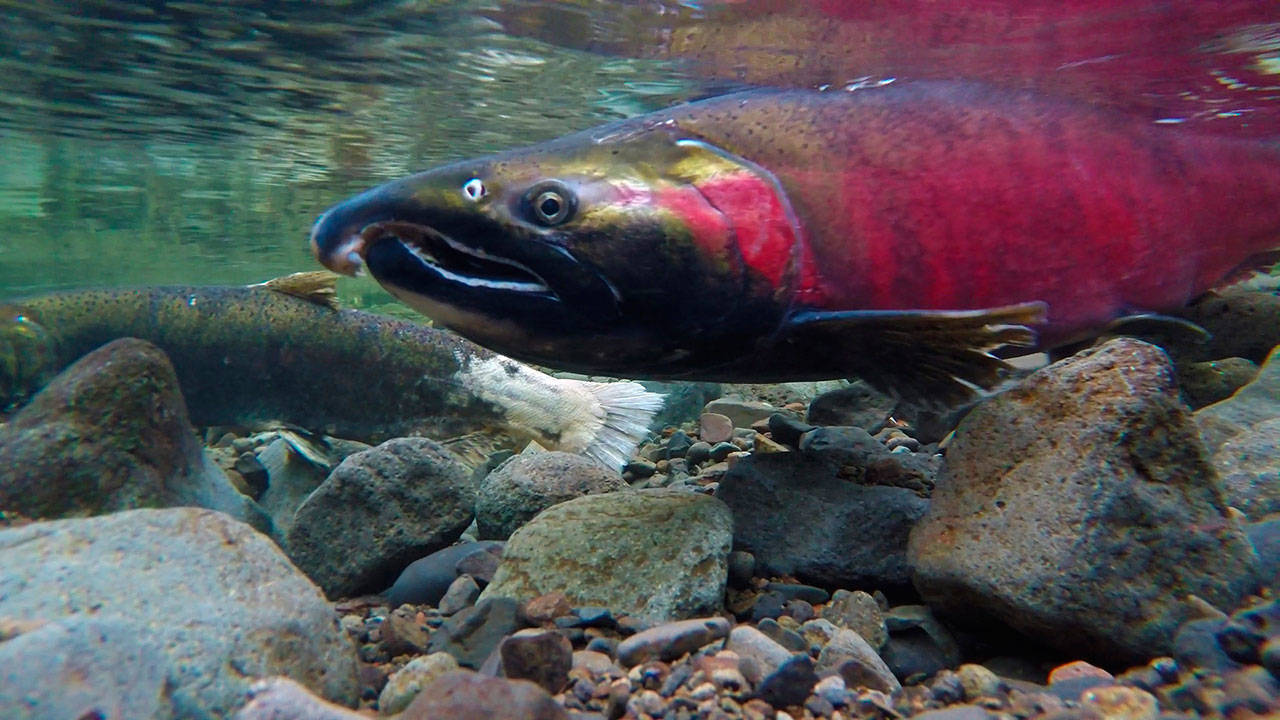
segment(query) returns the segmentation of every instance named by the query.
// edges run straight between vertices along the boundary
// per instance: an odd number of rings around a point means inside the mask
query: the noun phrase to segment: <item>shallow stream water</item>
[[[87,286],[251,282],[316,266],[306,250],[305,231],[323,208],[370,185],[446,161],[541,140],[748,81],[813,86],[960,74],[1078,94],[1097,103],[1130,107],[1163,123],[1193,120],[1254,135],[1280,135],[1274,113],[1280,82],[1280,11],[1264,3],[967,2],[945,9],[923,2],[680,2],[665,0],[525,2],[464,0],[151,2],[7,2],[0,47],[0,297]],[[371,281],[343,281],[342,294],[350,304],[383,303]]]

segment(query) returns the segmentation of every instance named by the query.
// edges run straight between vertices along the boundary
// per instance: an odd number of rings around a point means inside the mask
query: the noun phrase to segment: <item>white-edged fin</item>
[[[597,383],[584,381],[586,388],[598,401],[605,415],[593,441],[581,452],[612,468],[622,467],[629,460],[631,452],[644,440],[654,416],[664,405],[666,396],[648,391],[640,383],[630,382]]]
[[[614,469],[620,468],[645,435],[652,417],[663,405],[664,397],[632,382],[603,383],[553,377],[515,360],[499,356],[480,358],[459,355],[460,368],[453,379],[475,397],[500,408],[504,428],[513,434],[536,440],[548,449],[584,454]]]

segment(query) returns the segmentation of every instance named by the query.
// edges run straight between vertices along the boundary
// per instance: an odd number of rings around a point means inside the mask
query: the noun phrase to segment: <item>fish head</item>
[[[699,140],[686,138],[670,122],[600,128],[538,146],[437,168],[382,185],[331,208],[317,222],[310,237],[315,256],[332,270],[350,273],[362,265],[394,296],[436,321],[489,348],[526,361],[586,372],[678,377],[683,369],[723,361],[726,342],[740,342],[782,314],[783,272],[760,273],[743,254],[743,233],[758,247],[760,208],[779,205],[777,185],[761,178],[759,168]],[[785,217],[772,249],[777,264],[786,262],[794,231]]]

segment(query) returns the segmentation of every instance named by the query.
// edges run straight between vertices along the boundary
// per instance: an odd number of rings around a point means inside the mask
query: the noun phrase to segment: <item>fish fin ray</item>
[[[1155,313],[1134,313],[1112,320],[1101,334],[1105,337],[1121,335],[1149,340],[1162,347],[1170,343],[1178,345],[1202,345],[1212,340],[1212,334],[1197,323],[1185,318]]]
[[[312,303],[335,310],[339,309],[339,304],[336,298],[336,282],[338,275],[328,271],[306,271],[278,277],[248,287],[258,287],[299,298]]]
[[[1012,368],[992,352],[1003,347],[1035,347],[1037,335],[1030,326],[1043,323],[1047,305],[1034,302],[995,308],[969,311],[834,311],[801,310],[791,315],[778,342],[783,346],[790,345],[811,357],[814,348],[827,348],[834,374],[841,369],[909,402],[929,406],[952,406],[972,401],[999,386]]]
[[[593,440],[580,452],[611,468],[620,468],[629,460],[631,452],[644,440],[649,431],[649,426],[657,412],[664,406],[666,399],[664,395],[648,391],[639,383],[625,381],[603,383],[585,382],[584,387],[600,404],[604,417]]]

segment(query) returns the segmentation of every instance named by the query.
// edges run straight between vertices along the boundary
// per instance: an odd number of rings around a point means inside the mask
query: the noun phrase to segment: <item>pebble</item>
[[[728,555],[727,561],[728,583],[732,586],[738,588],[744,588],[748,586],[755,572],[755,558],[750,552],[735,550]]]
[[[573,609],[566,595],[562,592],[557,591],[537,596],[522,605],[520,612],[521,619],[531,625],[538,625],[550,623],[557,618],[571,615]]]
[[[554,630],[526,629],[519,631],[503,640],[499,647],[504,675],[509,678],[531,680],[553,695],[559,692],[568,685],[570,669],[573,663],[573,649],[569,640],[561,633]]]
[[[618,661],[625,667],[631,667],[651,659],[672,660],[708,644],[728,637],[730,630],[729,622],[719,617],[710,617],[671,622],[638,633],[620,643],[617,650]]]
[[[1149,693],[1140,689],[1120,686],[1111,686],[1087,690],[1080,698],[1081,705],[1098,713],[1103,720],[1155,720],[1160,713],[1156,698]]]
[[[885,692],[893,692],[902,686],[885,662],[865,640],[853,630],[840,629],[823,648],[818,658],[817,671],[820,675],[838,674],[844,678],[847,686],[854,688],[868,688]]]
[[[780,443],[794,448],[799,446],[801,437],[805,433],[816,427],[800,420],[791,414],[775,413],[768,418],[768,430],[772,439]]]
[[[712,445],[726,443],[732,438],[734,427],[733,421],[728,416],[718,413],[707,412],[701,415],[699,422],[699,436],[701,440]]]
[[[379,696],[379,713],[384,716],[393,715],[400,712],[409,705],[423,687],[444,674],[460,668],[452,656],[446,653],[434,653],[415,658],[389,677]]]
[[[811,658],[804,654],[798,654],[793,656],[765,678],[759,688],[759,696],[774,707],[779,708],[802,704],[809,695],[812,688],[819,680]],[[777,716],[782,718],[782,712]]]
[[[747,678],[758,684],[765,676],[774,672],[792,656],[793,652],[750,625],[743,624],[735,627],[730,632],[726,648],[736,653],[742,658],[754,661],[760,673],[759,677]]]
[[[981,665],[971,663],[967,663],[959,666],[956,670],[965,694],[966,700],[975,701],[980,698],[994,696],[999,692],[1001,684],[999,677],[989,669]]]
[[[831,596],[827,591],[820,588],[802,584],[770,582],[765,585],[766,591],[780,593],[785,600],[800,599],[812,604],[826,603]]]
[[[674,458],[683,458],[694,441],[685,433],[677,431],[668,438],[665,447],[665,453],[663,459],[670,460]]]
[[[695,466],[703,463],[710,459],[711,445],[706,442],[699,441],[690,445],[685,454],[685,459],[689,466]]]
[[[888,634],[884,614],[876,600],[866,592],[839,589],[835,591],[822,613],[822,617],[839,627],[844,627],[855,631],[874,648],[881,648],[887,640]]]
[[[652,477],[658,469],[655,463],[645,460],[636,459],[627,463],[624,468],[624,473],[629,474],[633,478],[639,480],[646,479]]]
[[[401,715],[399,720],[436,720],[443,717],[452,720],[567,720],[568,714],[545,690],[531,682],[484,676],[468,671],[453,671],[444,674],[423,688]]]
[[[756,624],[758,630],[791,652],[809,652],[812,645],[811,641],[795,629],[784,627],[775,619],[765,619]],[[829,639],[829,636],[821,638],[821,643],[817,643],[818,648]]]
[[[438,608],[443,615],[451,615],[474,604],[480,592],[480,588],[475,579],[468,575],[461,575],[456,578],[440,601]]]
[[[710,402],[704,407],[704,414],[717,414],[725,416],[730,420],[733,428],[746,428],[751,427],[753,423],[767,419],[771,415],[778,412],[778,408],[767,402],[751,401],[729,398],[721,398]]]
[[[729,457],[739,451],[739,448],[731,442],[717,442],[712,448],[712,462],[728,462]]]

